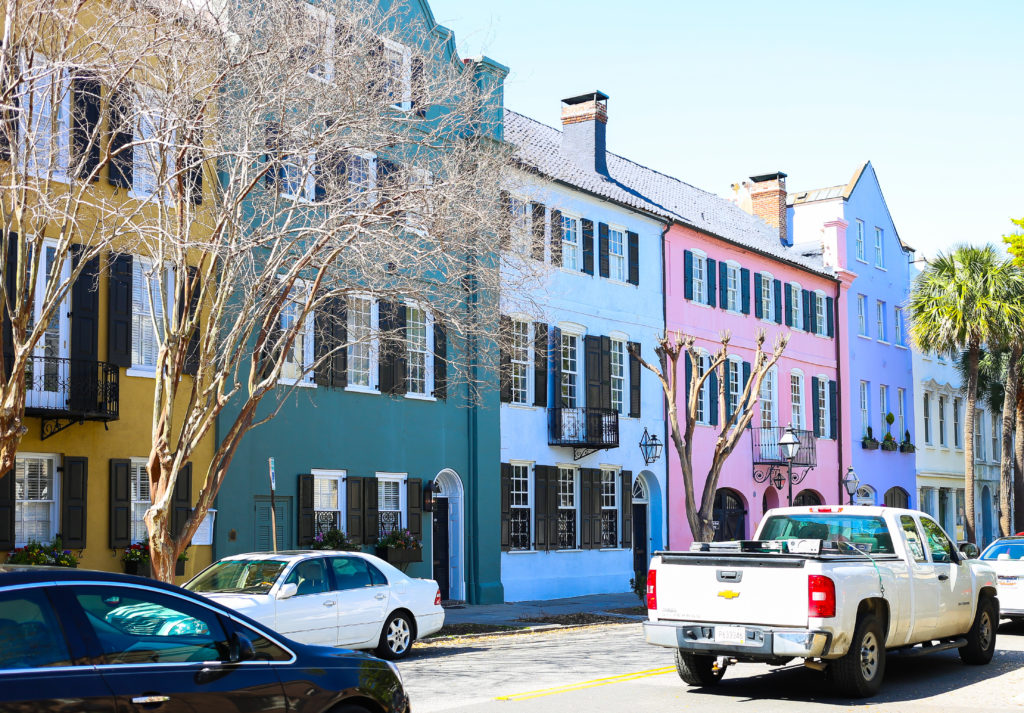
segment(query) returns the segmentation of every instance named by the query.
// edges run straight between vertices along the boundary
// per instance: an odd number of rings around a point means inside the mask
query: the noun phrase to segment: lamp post
[[[842,482],[850,498],[850,504],[854,505],[854,495],[859,488],[860,482],[851,464],[848,468]]]
[[[789,506],[793,506],[793,476],[792,471],[793,461],[796,457],[800,448],[800,442],[791,425],[789,425],[780,439],[779,444],[783,456],[786,460],[788,465],[788,500]]]
[[[651,436],[645,427],[643,435],[639,443],[639,446],[646,465],[649,465],[657,461],[660,457],[663,446],[657,436]]]

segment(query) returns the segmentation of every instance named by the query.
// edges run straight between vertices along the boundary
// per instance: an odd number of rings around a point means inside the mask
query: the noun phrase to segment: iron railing
[[[26,415],[65,419],[111,421],[119,418],[119,369],[114,365],[106,362],[39,356],[29,357],[25,370],[26,390]]]
[[[754,464],[774,465],[786,465],[787,461],[783,456],[782,449],[779,442],[787,429],[783,427],[752,428],[752,451]],[[793,461],[793,468],[811,468],[816,466],[816,439],[812,431],[799,429],[792,429],[799,440],[800,447]]]
[[[615,410],[587,407],[577,408],[548,408],[548,445],[597,449],[616,448],[619,444],[619,413]]]

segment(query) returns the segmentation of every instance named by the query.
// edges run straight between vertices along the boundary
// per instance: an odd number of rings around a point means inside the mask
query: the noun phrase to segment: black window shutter
[[[729,267],[727,263],[722,260],[719,264],[719,306],[723,309],[728,309],[732,306],[728,304],[728,271]]]
[[[829,425],[830,433],[829,438],[836,439],[838,435],[837,389],[837,382],[833,380],[828,380],[828,393],[830,416],[830,421]]]
[[[785,288],[785,312],[784,317],[786,326],[791,327],[795,326],[792,322],[792,311],[793,307],[792,302],[792,291],[790,283],[786,283]]]
[[[807,290],[802,290],[803,312],[803,329],[807,332],[812,332],[811,298],[811,293]]]
[[[781,325],[783,321],[782,311],[783,307],[782,296],[782,284],[781,280],[775,279],[773,284],[774,300],[774,320],[776,323]]]
[[[408,478],[406,483],[407,497],[406,501],[407,509],[407,528],[418,541],[423,542],[423,516],[422,512],[423,494],[423,486],[422,479],[418,478]]]
[[[298,479],[298,547],[305,548],[311,546],[315,535],[314,486],[314,476],[310,474],[299,474]]]
[[[718,381],[717,371],[711,371],[707,384],[707,388],[710,423],[713,426],[717,426],[719,422],[719,406]]]
[[[601,370],[600,374],[601,382],[601,408],[609,410],[612,408],[611,395],[611,338],[603,335],[600,339],[600,348]]]
[[[0,550],[9,551],[15,548],[16,493],[13,468],[6,476],[0,479]]]
[[[631,284],[639,286],[639,237],[637,232],[627,231],[628,262],[628,274],[627,281]]]
[[[332,308],[332,297],[323,301],[320,308],[314,311],[314,357],[315,361],[314,376],[314,382],[320,387],[326,387],[332,385],[332,375],[333,359],[329,355],[340,346],[335,341],[334,321],[336,317]]]
[[[71,129],[71,163],[76,169],[77,178],[86,178],[92,174],[100,163],[100,140],[99,129],[101,110],[101,85],[97,78],[92,75],[78,74],[71,79],[71,107],[73,122]],[[92,175],[91,181],[95,181],[99,176]]]
[[[15,302],[19,301],[16,283],[19,246],[18,234],[10,231],[7,235],[7,251],[4,272],[4,285],[6,290],[7,298]],[[4,379],[9,372],[14,352],[12,323],[10,318],[11,302],[8,302],[3,310],[2,319],[3,359]]]
[[[603,223],[599,223],[599,275],[606,278],[610,276],[609,247],[609,228],[607,224]]]
[[[426,117],[427,113],[426,92],[424,77],[424,58],[418,55],[412,58],[411,63],[411,83],[412,97],[411,106],[416,117],[422,118]]]
[[[729,387],[731,370],[736,368],[735,363],[730,360],[726,360],[723,365],[725,382],[726,386],[725,393],[725,407],[724,416],[727,422],[732,416],[735,408],[735,404],[733,400],[733,396]]]
[[[594,275],[594,234],[593,221],[585,218],[581,220],[581,229],[583,249],[582,270],[585,274]]]
[[[811,393],[812,408],[813,431],[815,437],[822,437],[819,425],[820,412],[819,405],[819,381],[817,377],[811,377],[812,395]]]
[[[750,270],[742,267],[740,270],[741,306],[741,312],[746,315],[750,314]]]
[[[108,182],[115,186],[130,189],[133,183],[134,104],[130,83],[111,90],[109,103],[108,124],[109,139],[108,148],[112,156],[108,170]]]
[[[194,205],[202,204],[203,182],[203,163],[204,157],[201,103],[197,101],[192,101],[188,122],[189,134],[186,138],[187,146],[185,153],[184,178],[184,187],[188,201]],[[321,190],[318,183],[317,192],[319,201]],[[316,168],[320,166],[318,161]]]
[[[279,181],[284,170],[281,161],[281,137],[282,129],[281,124],[274,122],[269,122],[265,127],[265,136],[266,160],[270,166],[264,176],[265,183],[269,186],[275,186]]]
[[[549,525],[548,482],[552,468],[536,464],[534,468],[534,547],[538,550],[550,550]]]
[[[191,316],[196,314],[200,307],[200,297],[201,289],[197,267],[187,266],[187,282],[184,286],[184,291],[188,296],[188,315]],[[199,340],[201,331],[198,323],[196,327],[190,334],[186,350],[186,356],[183,368],[185,374],[194,376],[198,371],[199,366],[200,350]],[[178,308],[180,311],[185,303],[184,295],[179,295]]]
[[[632,533],[633,529],[632,520],[632,482],[633,480],[631,471],[624,470],[620,472],[620,491],[619,504],[621,512],[620,544],[622,548],[627,549],[632,548]]]
[[[339,296],[334,298],[329,307],[334,315],[333,334],[334,345],[342,347],[337,349],[332,357],[331,380],[331,386],[344,389],[347,385],[347,348],[346,344],[348,340],[347,333],[347,303],[344,297]]]
[[[760,319],[766,317],[763,313],[762,292],[762,277],[761,273],[754,273],[754,309],[756,318]]]
[[[689,393],[692,382],[693,368],[689,352],[684,352],[684,398],[687,405],[683,408],[688,412]]]
[[[536,260],[543,261],[545,253],[545,222],[546,210],[544,204],[531,204],[532,224],[531,257]]]
[[[98,293],[99,257],[97,256],[86,262],[72,287],[70,338],[69,356],[71,360],[69,377],[70,383],[69,401],[73,410],[94,410],[98,403],[98,384],[97,379],[99,304]],[[79,244],[73,244],[71,248],[73,266],[78,267],[83,247]]]
[[[580,531],[578,535],[578,541],[581,549],[593,549],[592,535],[593,507],[592,496],[593,486],[592,469],[588,468],[579,469],[580,485],[580,500],[579,504],[580,510]]]
[[[561,330],[554,326],[551,331],[550,352],[550,380],[552,387],[551,391],[552,397],[550,406],[554,408],[561,408],[562,404],[562,374],[561,369],[562,343]]]
[[[556,209],[551,209],[551,242],[550,246],[551,258],[551,264],[557,267],[563,265],[563,260],[562,247],[563,235],[562,212]]]
[[[694,297],[693,292],[693,256],[692,252],[688,250],[684,250],[684,298],[691,301]]]
[[[511,341],[512,336],[512,321],[510,317],[502,314],[499,319],[499,336],[501,344],[500,348],[499,361],[500,401],[504,403],[511,403],[512,397],[511,362],[510,351],[507,343]]]
[[[547,521],[548,528],[547,533],[547,547],[551,550],[559,550],[558,524],[558,515],[559,511],[558,478],[559,475],[557,466],[547,466],[548,474],[546,486],[546,495],[548,516]]]
[[[744,361],[742,363],[742,382],[741,389],[745,389],[751,378],[752,367],[750,362]]]
[[[378,483],[376,477],[365,477],[363,481],[363,545],[375,544],[379,538],[378,505]]]
[[[599,549],[603,545],[601,533],[601,490],[602,486],[601,481],[602,472],[598,469],[591,469],[591,518],[590,522],[591,526],[591,545],[592,549]]]
[[[119,253],[112,256],[108,281],[109,288],[108,311],[108,350],[107,361],[119,367],[131,367],[132,354],[132,255]]]
[[[548,324],[537,321],[534,326],[534,406],[546,407],[548,402],[548,365],[549,343]]]
[[[61,498],[60,531],[64,546],[73,549],[86,548],[88,458],[65,456],[63,460],[63,471],[61,479]],[[7,479],[13,479],[13,473],[9,473]]]
[[[584,339],[585,358],[584,362],[586,390],[586,398],[585,405],[589,408],[602,408],[602,402],[601,343],[601,337],[588,335]]]
[[[511,465],[508,463],[500,463],[500,545],[501,551],[509,551],[511,548],[511,508],[510,501],[511,479]]]
[[[834,337],[834,298],[830,297],[825,297],[826,321],[826,333],[829,338]]]
[[[448,384],[447,371],[448,367],[447,356],[447,337],[445,328],[441,322],[435,321],[433,326],[434,338],[434,358],[433,367],[434,381],[433,396],[438,399],[445,400],[448,394]]]
[[[705,269],[707,285],[707,295],[706,304],[712,307],[716,307],[717,283],[717,264],[715,260],[709,258],[705,258]]]
[[[511,222],[512,218],[511,211],[511,198],[508,192],[503,190],[499,192],[499,208],[502,218],[498,227],[499,239],[499,248],[505,250],[509,249],[511,241]]]
[[[406,348],[405,343],[406,305],[393,302],[380,302],[380,329],[383,334],[382,341],[384,348],[379,358],[379,389],[381,393],[400,395],[406,393]]]
[[[407,310],[406,305],[400,303],[397,307],[396,322],[398,341],[393,349],[394,365],[394,386],[393,393],[403,396],[407,391],[407,349],[406,342]]]
[[[364,501],[363,494],[366,482],[371,479],[362,477],[346,476],[345,480],[346,496],[346,515],[345,532],[351,542],[356,545],[368,544],[364,539],[364,512],[363,505]]]
[[[626,345],[629,351],[629,380],[630,390],[629,417],[638,419],[641,415],[641,392],[642,366],[638,357],[633,355],[634,350],[639,352],[641,343],[631,342]]]
[[[192,473],[192,465],[190,462],[181,467],[176,481],[172,498],[172,522],[171,535],[176,538],[180,536],[191,513]]]
[[[129,546],[131,542],[131,461],[127,459],[110,459],[109,464],[110,475],[109,496],[109,545],[113,550]],[[10,483],[14,480],[9,478]]]
[[[11,107],[0,111],[0,160],[11,161],[11,146],[17,142],[18,136],[18,114],[20,110],[19,92],[10,92]],[[13,548],[13,537],[9,548]]]

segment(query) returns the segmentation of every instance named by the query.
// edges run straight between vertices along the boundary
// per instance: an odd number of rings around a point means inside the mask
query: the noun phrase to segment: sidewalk
[[[521,620],[550,616],[580,613],[598,614],[609,610],[639,607],[642,603],[634,593],[601,594],[540,601],[529,601],[489,605],[466,605],[445,610],[445,624],[474,624],[516,626],[522,626]]]

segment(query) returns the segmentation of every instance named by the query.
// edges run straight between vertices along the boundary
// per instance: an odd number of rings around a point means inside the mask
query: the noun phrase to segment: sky
[[[609,95],[608,147],[611,151],[720,195],[731,195],[730,184],[758,174],[784,171],[791,192],[847,183],[861,162],[872,160],[900,238],[918,250],[918,257],[930,256],[959,242],[996,243],[1014,228],[1008,219],[1024,216],[1024,56],[1019,29],[1024,21],[1023,0],[987,0],[983,2],[839,1],[657,0],[430,0],[436,21],[453,30],[462,57],[484,54],[509,67],[505,106],[553,126],[559,126],[561,99],[597,89]]]

